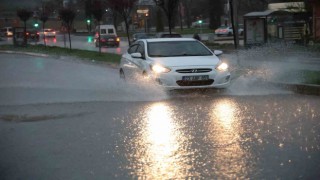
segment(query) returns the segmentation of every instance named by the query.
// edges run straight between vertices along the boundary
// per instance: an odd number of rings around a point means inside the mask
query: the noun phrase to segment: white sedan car
[[[215,30],[215,34],[218,36],[232,36],[233,34],[233,28],[231,27],[226,26],[223,26],[219,27],[219,28]],[[244,32],[243,28],[240,28],[239,26],[238,30],[238,34],[241,36],[242,36]]]
[[[43,38],[44,34],[46,38],[49,37],[55,38],[56,37],[56,33],[54,29],[43,29],[45,30],[41,30],[39,31],[40,37],[41,35]]]
[[[137,41],[129,47],[128,51],[124,54],[122,56],[120,64],[120,77],[128,81],[137,78],[151,78],[155,82],[166,89],[185,89],[208,88],[227,88],[230,84],[230,73],[228,70],[228,65],[220,60],[216,55],[216,54],[200,42],[192,38],[162,38],[158,39],[142,39]]]

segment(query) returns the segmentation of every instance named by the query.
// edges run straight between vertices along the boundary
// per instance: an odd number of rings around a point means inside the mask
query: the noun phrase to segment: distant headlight
[[[166,67],[164,67],[160,65],[152,65],[151,67],[152,71],[154,71],[156,73],[167,73],[171,71],[172,70]]]
[[[220,63],[216,68],[217,70],[222,71],[227,71],[228,69],[228,64],[224,63]]]

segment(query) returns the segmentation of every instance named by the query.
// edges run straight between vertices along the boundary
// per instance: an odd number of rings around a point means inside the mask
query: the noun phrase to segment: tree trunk
[[[71,40],[70,31],[70,27],[68,27],[68,31],[69,41],[69,45],[70,51],[72,49],[71,44]]]
[[[101,48],[100,39],[101,41],[100,34],[101,30],[100,29],[100,21],[97,23],[99,23],[98,26],[98,39],[99,45],[98,43],[99,47],[99,54],[101,54]]]
[[[130,47],[131,44],[130,39],[129,35],[130,37],[129,32],[129,25],[127,20],[128,19],[124,17],[124,20],[126,28],[127,39]]]
[[[233,30],[234,44],[236,50],[237,48],[236,35],[234,34],[236,34],[234,26],[234,21],[233,6],[233,0],[231,0],[229,1],[230,5],[230,9],[231,17],[231,21]]]
[[[46,47],[46,39],[45,35],[44,31],[45,33],[44,27],[45,29],[45,23],[43,21],[43,27],[42,25],[43,29],[42,28],[43,32],[43,39],[45,47]]]
[[[27,46],[27,41],[26,28],[26,21],[24,21],[24,28],[23,41],[24,45]]]

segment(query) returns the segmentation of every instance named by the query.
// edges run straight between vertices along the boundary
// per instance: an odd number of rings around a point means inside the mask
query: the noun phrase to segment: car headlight
[[[160,65],[151,65],[151,68],[153,72],[158,73],[167,73],[171,71],[171,69]]]
[[[217,65],[219,66],[216,67],[217,70],[222,71],[227,71],[228,69],[228,64],[225,63],[221,63]]]

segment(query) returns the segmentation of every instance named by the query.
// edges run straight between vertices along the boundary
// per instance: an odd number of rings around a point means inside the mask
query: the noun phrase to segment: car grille
[[[200,68],[198,69],[180,69],[176,70],[176,72],[181,73],[203,73],[210,72],[213,70],[209,68]]]
[[[203,86],[210,85],[215,81],[211,79],[207,80],[199,81],[187,81],[181,80],[175,82],[180,86]]]

